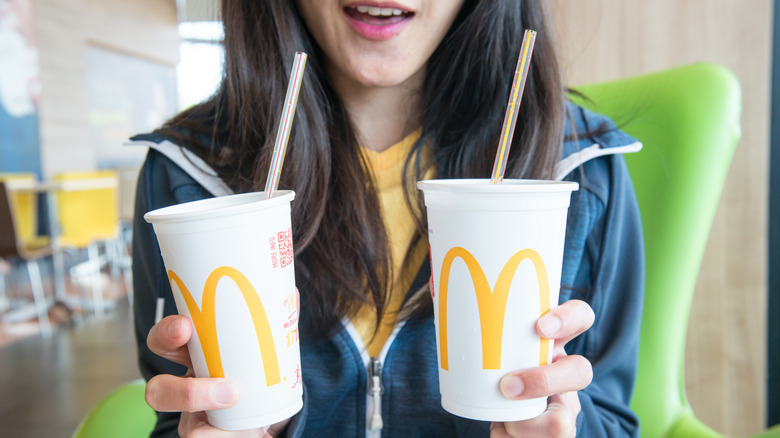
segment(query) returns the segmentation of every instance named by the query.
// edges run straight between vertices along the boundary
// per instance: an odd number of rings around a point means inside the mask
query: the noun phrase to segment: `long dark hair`
[[[388,244],[375,190],[346,110],[323,73],[324,54],[307,30],[293,0],[223,0],[222,14],[225,30],[225,73],[220,87],[212,98],[178,115],[161,128],[162,133],[203,157],[231,187],[238,191],[263,190],[294,52],[304,50],[309,57],[279,187],[296,190],[292,216],[296,258],[296,281],[301,293],[307,330],[326,334],[368,301],[375,305],[379,322],[384,311],[391,276]],[[505,175],[514,178],[550,178],[561,153],[564,122],[564,91],[544,9],[537,0],[467,0],[448,33],[429,61],[422,93],[422,133],[406,163],[412,182],[433,165],[439,178],[490,177],[506,104],[525,27],[539,31]],[[408,318],[428,314],[430,302],[415,300]],[[409,205],[417,212],[425,212],[414,187],[407,187]],[[424,216],[420,213],[417,243],[426,237]],[[432,152],[433,162],[422,160],[426,146]]]

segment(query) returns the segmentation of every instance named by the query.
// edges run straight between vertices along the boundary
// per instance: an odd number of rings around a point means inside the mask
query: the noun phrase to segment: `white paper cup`
[[[500,393],[499,382],[507,372],[546,364],[552,361],[553,341],[539,338],[534,326],[540,316],[558,303],[558,299],[567,213],[571,192],[578,189],[577,183],[533,180],[505,180],[501,185],[491,185],[488,179],[456,180],[418,181],[418,188],[423,190],[428,219],[432,272],[431,290],[434,306],[442,408],[458,416],[485,421],[516,421],[536,417],[546,409],[546,398],[527,400],[508,400]]]
[[[234,407],[221,410],[206,411],[210,425],[227,430],[240,430],[267,426],[291,417],[302,408],[302,389],[298,332],[298,309],[293,262],[290,207],[295,192],[279,190],[273,198],[265,201],[263,193],[250,193],[214,198],[171,206],[147,213],[144,218],[153,225],[159,244],[179,314],[187,316],[193,321],[194,330],[188,346],[196,377],[225,377],[234,381],[240,386],[240,399]]]

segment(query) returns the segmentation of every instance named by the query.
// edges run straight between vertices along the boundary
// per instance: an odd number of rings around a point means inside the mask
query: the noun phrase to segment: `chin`
[[[385,78],[374,78],[370,79],[366,79],[358,81],[361,85],[367,88],[388,88],[397,86],[402,84],[404,81]]]
[[[354,72],[353,77],[356,82],[365,87],[372,88],[387,88],[402,85],[410,81],[415,75],[413,72],[400,72],[385,68],[380,68],[382,67],[368,71],[360,71]]]

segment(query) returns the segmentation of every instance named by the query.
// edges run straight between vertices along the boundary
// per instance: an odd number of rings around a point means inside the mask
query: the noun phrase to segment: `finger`
[[[291,421],[291,417],[287,419],[273,425],[269,426],[267,429],[265,438],[273,438],[281,436],[284,432]]]
[[[163,374],[154,377],[146,384],[146,402],[155,410],[165,412],[177,411],[188,412],[194,412],[208,410],[222,409],[232,406],[239,400],[239,388],[235,383],[227,379],[219,378],[186,378]]]
[[[300,294],[298,289],[297,287],[295,288],[296,294],[296,309],[297,315],[300,315]]]
[[[511,438],[507,431],[504,423],[500,422],[491,423],[490,430],[490,438]]]
[[[505,397],[511,399],[527,399],[550,396],[556,394],[583,389],[589,385],[592,379],[592,368],[590,362],[582,356],[572,355],[563,357],[549,365],[524,369],[507,374],[500,380],[500,390]]]
[[[574,437],[576,433],[576,420],[581,408],[576,391],[567,393],[554,395],[549,398],[546,410],[539,416],[530,420],[503,423],[502,426],[506,437],[531,437],[536,436],[541,437],[564,438]]]
[[[206,423],[190,431],[188,435],[180,435],[189,438],[270,438],[275,438],[265,433],[265,428],[247,430],[233,431],[227,431],[216,428]]]
[[[147,338],[147,345],[151,351],[160,356],[180,364],[190,367],[191,363],[186,344],[190,339],[192,332],[192,325],[189,319],[183,316],[177,315],[172,315],[163,319],[152,327]]]
[[[537,331],[542,337],[557,340],[556,345],[564,345],[570,340],[582,333],[591,327],[594,321],[595,317],[593,310],[588,304],[580,300],[570,300],[552,309],[537,320]]]
[[[568,354],[565,350],[563,345],[558,345],[560,344],[556,342],[553,352],[553,355],[552,362],[556,362],[564,357],[568,356]]]
[[[270,434],[267,427],[249,430],[231,431],[227,431],[216,428],[208,424],[206,412],[198,412],[194,413],[183,413],[179,425],[179,434],[181,437],[194,438],[202,437],[215,438],[275,438],[275,435]]]
[[[179,436],[184,437],[188,437],[192,436],[191,431],[193,431],[204,426],[208,426],[207,416],[205,412],[185,413],[187,412],[181,414],[178,430]]]

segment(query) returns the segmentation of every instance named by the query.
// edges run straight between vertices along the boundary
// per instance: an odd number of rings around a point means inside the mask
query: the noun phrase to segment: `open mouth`
[[[346,14],[356,20],[369,25],[378,26],[388,25],[400,22],[412,17],[415,13],[395,8],[384,8],[361,5],[344,8]]]

